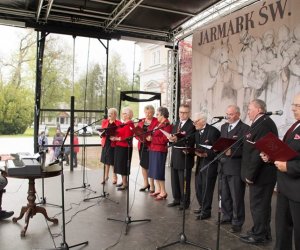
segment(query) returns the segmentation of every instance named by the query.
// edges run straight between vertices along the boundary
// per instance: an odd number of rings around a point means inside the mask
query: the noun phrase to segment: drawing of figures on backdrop
[[[287,65],[289,70],[289,79],[284,106],[284,112],[286,115],[286,122],[287,124],[291,124],[294,120],[294,119],[291,115],[291,106],[294,94],[300,91],[300,24],[299,24],[294,28],[293,33],[292,40],[290,44],[287,48],[285,53],[285,57],[283,62],[283,66]]]
[[[207,105],[208,109],[212,110],[213,114],[218,111],[219,107],[225,107],[231,104],[236,104],[237,100],[237,87],[234,80],[235,76],[234,72],[236,71],[236,60],[234,56],[231,44],[229,43],[229,39],[221,40],[221,47],[217,48],[213,46],[211,50],[209,62],[209,72],[210,76],[213,80],[212,84],[207,90],[207,96],[206,94],[207,101],[211,99],[211,103]]]
[[[260,38],[255,38],[249,34],[248,30],[244,30],[244,31],[240,33],[240,42],[242,45],[242,47],[238,57],[238,72],[242,79],[243,93],[242,100],[243,104],[239,104],[242,108],[242,112],[241,119],[245,120],[247,113],[248,105],[251,100],[257,98],[259,91],[264,83],[266,79],[266,75],[259,67],[258,63],[254,61],[262,48],[262,44]]]
[[[281,61],[277,56],[277,49],[275,45],[275,34],[273,28],[265,32],[262,37],[262,43],[263,47],[257,56],[256,60],[258,64],[258,67],[266,73],[266,84],[262,88],[262,93],[258,97],[264,100],[268,104],[268,109],[273,110],[278,110],[283,108],[282,97],[283,93],[282,86],[282,82],[280,77]],[[274,117],[275,122],[280,126],[284,122],[278,117]]]

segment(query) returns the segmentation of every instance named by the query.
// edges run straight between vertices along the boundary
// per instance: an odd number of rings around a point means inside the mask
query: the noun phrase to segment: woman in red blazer
[[[101,140],[102,149],[101,160],[100,160],[104,165],[104,169],[105,169],[103,177],[103,180],[101,184],[105,184],[105,183],[109,178],[109,172],[110,166],[114,167],[114,156],[115,142],[110,140],[110,136],[115,134],[117,128],[121,123],[121,121],[117,120],[117,116],[118,112],[116,108],[112,108],[108,109],[108,119],[104,119],[102,122],[102,129],[105,129],[103,133],[101,135],[102,139]],[[117,184],[117,176],[114,172],[113,175],[113,184]]]
[[[167,135],[161,131],[166,131],[169,135],[172,130],[172,126],[168,120],[169,114],[168,109],[164,107],[159,107],[156,114],[158,122],[152,135],[148,136],[146,139],[151,142],[149,148],[149,169],[148,173],[149,177],[155,179],[156,185],[156,192],[149,195],[156,197],[155,200],[162,200],[167,198],[167,195],[165,187],[165,166],[168,149],[167,145],[168,141]]]
[[[144,185],[139,191],[143,192],[147,190],[147,189],[150,190],[150,193],[154,193],[154,181],[151,177],[148,183],[148,179],[149,157],[149,152],[148,147],[150,144],[149,142],[144,140],[145,136],[147,136],[147,131],[152,131],[157,124],[157,118],[153,117],[155,112],[155,110],[153,106],[152,105],[148,105],[144,107],[144,111],[145,117],[136,125],[141,128],[143,129],[141,134],[143,135],[135,137],[138,139],[138,146],[140,161],[140,165],[142,169],[142,173],[144,181]]]
[[[116,136],[110,137],[111,141],[115,141],[116,148],[115,146],[114,162],[115,164],[114,173],[122,175],[122,183],[117,184],[118,190],[126,190],[128,185],[127,181],[127,177],[130,173],[130,167],[132,155],[132,140],[134,124],[131,120],[133,116],[133,112],[131,108],[125,107],[122,111],[122,118],[123,122],[122,126],[118,128]],[[129,139],[131,140],[126,140]]]

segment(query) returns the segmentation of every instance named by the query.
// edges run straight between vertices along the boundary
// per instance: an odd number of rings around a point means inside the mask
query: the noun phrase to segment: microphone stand
[[[40,202],[36,204],[39,204],[46,205],[46,204],[57,207],[62,207],[60,206],[55,204],[49,203],[47,203],[46,198],[44,192],[44,178],[42,178],[42,197],[40,198]],[[40,150],[39,152],[40,156],[40,160],[42,171],[45,169],[46,155],[45,156],[46,152],[45,150]],[[43,140],[43,144],[44,146],[44,142]]]
[[[132,220],[130,215],[129,214],[129,188],[130,186],[129,181],[130,165],[131,161],[130,156],[130,147],[132,144],[132,140],[134,136],[131,136],[125,139],[127,142],[128,143],[127,154],[128,159],[127,160],[127,179],[126,202],[126,215],[125,220],[115,219],[111,218],[107,218],[107,220],[117,221],[118,222],[122,222],[126,224],[126,226],[124,234],[127,235],[128,229],[129,224],[136,222],[141,222],[145,221],[150,223],[151,219],[146,219]],[[124,125],[128,125],[130,124],[126,124]],[[147,133],[149,133],[148,131]],[[138,136],[137,134],[136,136]]]
[[[64,145],[70,131],[70,126],[65,136],[62,144],[60,148],[60,153],[57,160],[53,163],[49,163],[52,165],[56,163],[59,163],[61,167],[61,188],[62,206],[61,204],[62,212],[62,235],[63,237],[62,242],[58,248],[54,248],[54,249],[58,249],[67,250],[71,248],[83,245],[88,245],[88,241],[83,242],[75,245],[69,246],[66,241],[65,222],[65,209],[64,190],[64,170],[63,165],[64,149]]]
[[[80,188],[86,189],[94,193],[96,193],[97,192],[89,188],[90,186],[90,184],[86,183],[85,179],[86,171],[86,145],[85,147],[86,141],[86,131],[87,127],[93,125],[93,124],[98,122],[102,120],[103,119],[99,119],[99,120],[93,122],[73,132],[75,133],[80,132],[78,131],[83,130],[83,136],[84,140],[83,145],[84,143],[83,150],[83,181],[82,185],[78,187],[68,188],[67,187],[66,191],[77,189],[81,189]],[[72,143],[73,145],[73,142]]]
[[[188,240],[187,239],[185,232],[185,226],[186,198],[186,181],[187,171],[186,167],[187,159],[187,153],[185,153],[184,168],[183,188],[183,209],[182,226],[182,230],[180,234],[179,235],[179,239],[175,241],[159,247],[156,247],[156,249],[161,249],[174,245],[179,244],[177,243],[191,245],[202,249],[211,250],[211,249],[198,244]],[[169,146],[169,147],[173,147],[177,145],[180,142],[184,141],[185,145],[186,146],[182,149],[188,149],[188,139],[193,136],[194,136],[196,132],[194,132],[189,135],[185,137],[170,145]]]
[[[105,181],[102,185],[102,194],[98,196],[87,198],[86,198],[82,201],[88,201],[94,199],[100,198],[104,198],[109,200],[117,204],[119,204],[119,202],[117,201],[111,200],[113,199],[108,198],[109,194],[110,193],[105,192]],[[102,127],[101,131],[102,129],[105,134],[110,129],[117,127],[115,126],[111,126],[113,127],[108,127],[103,129]],[[103,166],[104,166],[103,171],[103,175],[105,178],[105,173],[106,165],[104,162]],[[106,149],[105,154],[105,160],[108,152],[108,149]],[[108,133],[107,136],[109,136]]]

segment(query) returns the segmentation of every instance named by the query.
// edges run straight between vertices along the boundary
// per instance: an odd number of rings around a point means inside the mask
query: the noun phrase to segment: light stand
[[[130,185],[129,182],[130,164],[131,160],[130,153],[130,147],[132,143],[132,141],[131,143],[133,137],[130,137],[126,139],[128,144],[127,155],[128,153],[127,166],[127,188],[126,193],[127,191],[126,209],[126,215],[125,220],[115,219],[111,218],[107,218],[107,220],[117,221],[119,222],[123,222],[126,224],[125,233],[123,234],[127,235],[128,229],[129,224],[136,222],[141,222],[145,221],[149,222],[152,220],[150,219],[144,219],[136,220],[132,220],[130,215],[129,214],[129,189]]]
[[[85,182],[86,168],[86,145],[85,147],[86,141],[85,142],[86,136],[86,127],[88,126],[85,126],[81,129],[83,129],[83,137],[84,141],[83,145],[84,143],[83,150],[83,181],[82,185],[78,187],[68,188],[67,187],[66,191],[72,190],[79,189],[81,188],[86,189],[94,193],[96,193],[97,192],[89,188],[90,186],[90,184],[88,184]]]
[[[88,243],[88,241],[83,242],[75,245],[69,246],[66,241],[65,224],[65,215],[64,188],[64,173],[63,162],[64,150],[64,146],[66,139],[68,136],[70,130],[70,126],[65,136],[62,144],[60,148],[60,153],[57,160],[50,165],[53,165],[59,163],[61,167],[61,188],[62,206],[61,204],[62,212],[62,234],[63,240],[59,247],[53,249],[58,249],[67,250],[71,248],[83,245],[87,245]]]
[[[211,249],[198,244],[187,240],[187,238],[185,232],[185,221],[186,201],[186,176],[187,171],[186,167],[187,157],[187,153],[185,153],[184,171],[183,186],[183,209],[182,226],[182,230],[180,234],[179,233],[179,238],[178,240],[159,247],[156,247],[156,249],[161,249],[174,245],[179,244],[177,243],[190,245],[204,249],[211,250]],[[193,133],[189,136],[188,136],[184,138],[185,146],[183,149],[188,149],[188,139],[192,134],[193,136],[195,134]]]

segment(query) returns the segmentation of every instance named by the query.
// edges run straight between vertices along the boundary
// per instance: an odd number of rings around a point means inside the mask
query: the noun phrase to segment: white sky
[[[135,65],[135,73],[141,60],[140,57],[140,48],[134,42],[122,40],[119,41],[115,40],[109,40],[109,50],[110,56],[114,50],[121,56],[122,61],[125,65],[128,76],[131,81],[133,72],[133,65]],[[7,26],[0,25],[0,32],[1,36],[0,43],[0,58],[7,58],[11,55],[13,51],[16,51],[18,45],[18,41],[24,32],[24,28],[18,28]],[[79,37],[75,37],[75,67],[80,71],[75,73],[75,78],[79,77],[79,75],[86,72],[87,62],[88,48],[89,38]],[[96,39],[90,39],[89,64],[99,62],[101,65],[106,63],[106,53],[105,49],[101,43]],[[58,35],[63,37],[64,41],[68,44],[73,52],[73,37],[65,35]],[[101,41],[105,44],[105,47],[107,43],[105,39]]]

